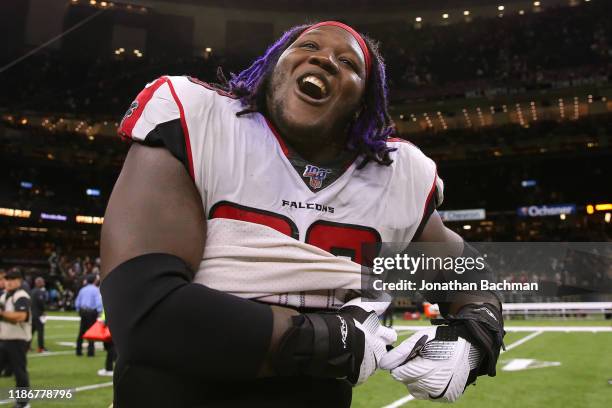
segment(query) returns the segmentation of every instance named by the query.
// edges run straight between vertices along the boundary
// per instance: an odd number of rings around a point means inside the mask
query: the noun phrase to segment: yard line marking
[[[113,381],[109,382],[95,384],[83,386],[78,387],[74,388],[74,392],[78,392],[91,390],[95,389],[104,388],[111,386],[113,386]]]
[[[46,352],[34,354],[28,354],[27,358],[42,357],[52,356],[59,355],[64,355],[73,354],[76,352],[72,351],[60,351],[56,352]]]
[[[544,332],[542,331],[537,331],[526,336],[507,346],[506,349],[501,351],[500,354],[511,350],[516,347],[523,344],[528,341],[542,334]]]
[[[538,336],[544,332],[542,331],[539,331],[532,333],[507,346],[505,351],[511,350]],[[408,395],[390,404],[381,408],[396,408],[400,407],[409,402],[415,399],[412,395]],[[503,353],[504,349],[500,352]]]
[[[383,407],[384,408],[397,408],[409,402],[410,401],[415,399],[412,395],[408,395],[390,404]]]
[[[113,382],[106,382],[104,383],[100,383],[82,386],[70,388],[74,393],[79,392],[86,391],[103,388],[109,387],[113,387]],[[14,399],[6,399],[0,401],[0,405],[4,405],[12,403],[16,402],[15,401]]]

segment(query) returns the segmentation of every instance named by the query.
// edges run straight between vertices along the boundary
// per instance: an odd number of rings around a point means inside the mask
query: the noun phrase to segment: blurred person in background
[[[4,269],[0,269],[0,296],[4,293],[5,289],[5,282],[6,272]]]
[[[37,277],[34,282],[35,286],[31,293],[32,307],[32,337],[36,331],[37,333],[37,343],[38,347],[37,350],[39,353],[47,351],[44,345],[44,332],[46,315],[45,314],[46,305],[49,298],[48,293],[45,287],[45,280],[41,277]]]
[[[1,363],[0,368],[0,376],[4,377],[8,377],[12,376],[12,371],[9,364],[8,365],[8,361],[6,361]],[[0,297],[4,294],[5,290],[6,278],[6,272],[4,269],[0,269]]]
[[[30,296],[22,287],[22,275],[18,268],[14,268],[6,274],[5,292],[0,298],[0,366],[4,366],[7,361],[14,372],[17,387],[29,388],[29,375],[27,371],[27,362],[26,355],[31,337],[31,307]],[[16,403],[16,407],[30,407],[27,401]]]
[[[96,286],[97,276],[92,274],[86,276],[86,284],[78,293],[75,303],[75,307],[81,318],[79,332],[76,343],[76,356],[82,356],[82,346],[83,342],[82,335],[95,323],[98,316],[102,311],[102,301],[99,288]],[[89,358],[95,356],[94,341],[88,341],[88,349],[87,354]]]
[[[113,376],[113,367],[117,357],[114,345],[111,338],[109,341],[103,342],[104,348],[106,352],[105,367],[97,371],[98,376]],[[107,323],[104,309],[100,318],[106,326]]]

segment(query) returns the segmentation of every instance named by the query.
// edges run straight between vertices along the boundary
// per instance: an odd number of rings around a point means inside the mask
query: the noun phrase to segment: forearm
[[[138,364],[175,371],[185,372],[200,378],[221,379],[242,379],[274,375],[271,362],[281,337],[290,326],[290,317],[298,312],[279,307],[272,307],[234,296],[191,282],[189,278],[190,270],[181,259],[167,255],[155,254],[135,258],[119,266],[104,280],[101,288],[110,328],[121,357],[125,363]]]
[[[7,321],[11,323],[19,323],[24,321],[27,320],[27,313],[25,312],[17,312],[3,311],[1,315],[2,318]]]

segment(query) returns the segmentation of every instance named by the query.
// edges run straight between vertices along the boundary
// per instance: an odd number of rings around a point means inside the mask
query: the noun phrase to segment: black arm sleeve
[[[101,291],[113,340],[117,348],[121,366],[137,365],[149,367],[185,378],[198,378],[203,381],[213,379],[221,380],[255,378],[268,350],[273,322],[272,311],[268,306],[234,296],[191,282],[193,274],[185,262],[176,256],[160,253],[143,255],[127,261],[110,272],[101,285]]]

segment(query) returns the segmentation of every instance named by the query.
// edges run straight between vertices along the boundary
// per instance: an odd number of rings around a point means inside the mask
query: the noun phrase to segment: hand
[[[358,372],[354,377],[348,379],[354,384],[361,384],[370,376],[375,372],[379,365],[380,360],[386,352],[386,347],[392,345],[397,339],[397,333],[392,329],[381,325],[378,315],[383,313],[390,304],[387,302],[365,302],[360,298],[356,298],[346,303],[340,310],[339,315],[345,317],[352,318],[356,329],[360,330],[364,337],[364,341],[362,357]]]
[[[417,399],[424,399],[443,402],[454,402],[462,395],[467,386],[474,382],[479,375],[487,374],[495,377],[495,367],[502,343],[504,331],[500,311],[492,305],[468,305],[461,309],[456,316],[450,316],[446,321],[447,325],[428,328],[417,332],[383,357],[380,363],[381,368],[390,370],[393,378],[405,384],[412,395]]]
[[[405,384],[411,394],[417,399],[421,399],[444,402],[454,402],[461,396],[468,383],[470,372],[476,368],[481,360],[481,353],[469,342],[460,336],[455,341],[447,341],[442,333],[449,326],[441,326],[427,328],[414,334],[384,356],[379,364],[381,368],[391,370],[391,374],[394,379]]]

